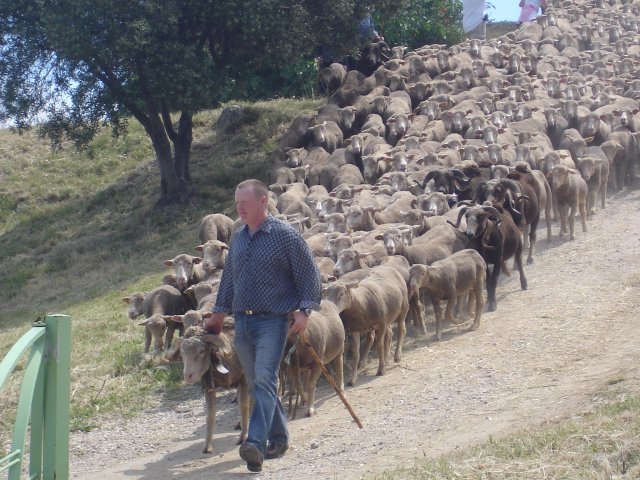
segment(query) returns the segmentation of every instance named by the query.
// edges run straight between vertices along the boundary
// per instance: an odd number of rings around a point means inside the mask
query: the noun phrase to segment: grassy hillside
[[[201,218],[208,213],[221,212],[233,215],[233,188],[238,181],[251,177],[264,178],[275,143],[296,115],[316,109],[319,101],[280,100],[246,105],[245,123],[229,135],[219,135],[213,129],[221,110],[201,113],[194,120],[192,171],[196,193],[189,204],[171,206],[162,210],[153,207],[159,196],[159,173],[150,144],[139,124],[132,122],[127,136],[114,141],[106,129],[84,152],[77,152],[70,146],[52,153],[47,142],[32,132],[21,136],[3,129],[0,133],[0,302],[3,306],[0,312],[0,355],[4,355],[36,318],[47,313],[70,314],[73,320],[72,385],[72,428],[90,428],[93,416],[117,410],[119,414],[132,414],[146,404],[145,396],[171,389],[180,381],[181,372],[164,368],[140,367],[144,330],[128,319],[122,297],[132,292],[155,288],[166,271],[161,262],[180,253],[195,253],[193,247],[198,244],[197,228]],[[12,403],[3,393],[0,407]]]
[[[514,30],[518,27],[517,23],[513,22],[502,21],[500,22],[492,22],[487,24],[487,39],[491,39],[499,37]]]

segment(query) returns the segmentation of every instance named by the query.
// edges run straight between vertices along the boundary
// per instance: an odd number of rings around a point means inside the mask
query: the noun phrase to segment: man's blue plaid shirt
[[[311,251],[302,237],[287,223],[268,216],[253,236],[246,225],[234,233],[222,276],[213,312],[238,313],[246,310],[283,315],[301,308],[319,309],[321,297],[321,277]]]

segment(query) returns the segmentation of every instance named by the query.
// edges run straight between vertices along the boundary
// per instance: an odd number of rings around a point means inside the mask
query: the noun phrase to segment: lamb
[[[181,291],[184,291],[187,287],[201,282],[205,278],[205,273],[201,264],[202,258],[185,254],[181,254],[170,260],[166,260],[162,263],[167,267],[172,267],[175,269],[176,281]]]
[[[345,215],[347,226],[348,229],[354,231],[372,231],[378,226],[373,216],[376,209],[375,207],[365,207],[363,208],[358,205],[354,205],[349,208]]]
[[[337,261],[337,257],[340,252],[345,249],[353,247],[354,241],[352,237],[348,235],[340,235],[333,238],[328,238],[325,245],[324,252],[323,252],[325,256],[330,257],[335,261]]]
[[[199,228],[199,236],[200,240],[203,244],[210,240],[217,240],[228,244],[230,240],[233,224],[233,220],[224,214],[216,213],[207,215],[201,220]]]
[[[323,214],[340,213],[344,213],[344,206],[352,204],[352,199],[346,200],[341,199],[337,199],[329,196],[317,202],[316,207],[316,212],[319,216]]]
[[[218,387],[228,389],[236,387],[241,417],[241,433],[238,444],[242,443],[247,437],[250,409],[250,398],[247,383],[233,344],[233,324],[225,319],[222,332],[218,335],[208,334],[200,327],[195,326],[188,329],[180,346],[169,359],[175,361],[180,354],[184,365],[183,376],[185,383],[192,384],[201,379],[207,407],[206,435],[203,453],[212,453],[216,411],[216,391]]]
[[[312,137],[312,142],[313,146],[324,148],[328,153],[332,153],[337,148],[343,147],[343,133],[339,126],[334,121],[325,121],[320,124],[309,127]]]
[[[398,337],[395,355],[395,361],[400,362],[402,353],[402,344],[405,334],[405,320],[409,307],[406,282],[395,268],[387,266],[381,266],[371,269],[369,275],[359,281],[343,283],[339,281],[330,284],[323,290],[324,298],[336,305],[345,326],[345,330],[352,334],[352,364],[351,377],[347,384],[353,386],[357,381],[360,352],[360,333],[375,330],[375,343],[379,360],[377,375],[384,374],[391,341],[391,325],[396,322],[398,326]]]
[[[322,281],[324,282],[328,281],[329,278],[333,276],[333,271],[335,267],[335,263],[333,259],[327,256],[319,257],[317,256],[313,258],[315,262],[318,267]]]
[[[401,191],[395,193],[385,208],[380,211],[375,213],[374,221],[378,224],[401,223],[403,219],[403,212],[416,206],[416,197],[408,191]]]
[[[313,311],[309,318],[305,335],[311,346],[322,360],[323,364],[332,363],[335,376],[335,384],[344,392],[343,367],[343,357],[345,341],[345,331],[339,313],[334,303],[322,299],[319,311]],[[306,344],[298,339],[294,339],[290,337],[285,351],[289,350],[293,344],[297,344],[295,351],[290,361],[289,368],[299,388],[300,378],[300,369],[304,370],[302,391],[304,400],[308,407],[307,416],[311,418],[315,413],[315,394],[317,382],[322,372],[321,368],[315,361]]]
[[[583,232],[587,232],[586,221],[586,200],[588,188],[587,184],[578,171],[561,165],[556,165],[551,171],[551,175],[553,180],[554,196],[557,200],[558,209],[561,223],[560,234],[561,240],[566,230],[567,220],[569,224],[570,240],[574,240],[574,233],[575,217],[579,209],[582,222],[582,228]]]
[[[304,183],[298,182],[297,183],[287,184],[273,184],[269,186],[270,191],[278,190],[282,190],[277,199],[276,208],[279,213],[285,213],[289,206],[301,202],[305,204],[304,200],[310,190]]]
[[[382,234],[377,234],[376,239],[383,240],[387,251],[387,255],[401,255],[407,258],[410,266],[418,263],[427,265],[444,258],[466,247],[466,240],[463,233],[449,225],[438,225],[428,231],[423,235],[413,240],[413,245],[406,245],[403,234],[398,228],[389,228]]]
[[[204,281],[220,280],[222,270],[225,262],[229,247],[226,243],[216,240],[210,240],[202,245],[195,246],[195,250],[203,253],[202,267],[206,275],[203,280]]]
[[[601,200],[601,207],[605,209],[607,187],[609,174],[609,164],[608,160],[589,155],[578,160],[577,169],[581,173],[582,177],[587,183],[588,188],[587,197],[587,215],[595,214],[598,195]]]
[[[142,314],[146,318],[138,324],[145,327],[145,340],[144,353],[148,353],[153,338],[155,352],[162,351],[164,347],[169,348],[171,345],[175,329],[179,329],[180,336],[183,333],[182,326],[171,321],[173,315],[182,314],[192,307],[187,297],[182,294],[178,289],[168,285],[162,285],[149,292],[137,292],[121,299],[129,306],[128,311],[129,318],[133,320]],[[166,336],[163,348],[163,337],[166,329]]]
[[[347,248],[338,253],[338,260],[334,267],[333,273],[334,279],[339,278],[350,281],[359,280],[368,275],[370,266],[365,262],[364,257],[368,254],[359,252],[351,248]],[[388,256],[385,254],[379,257],[376,263],[395,268],[403,277],[408,286],[410,265],[406,258],[400,255]],[[426,336],[426,329],[424,319],[422,303],[418,297],[409,297],[410,309],[406,319],[412,318],[415,324]],[[370,346],[369,342],[362,358],[367,357]]]
[[[304,148],[311,142],[311,132],[307,129],[311,126],[315,124],[315,116],[306,114],[296,117],[278,142],[279,151],[286,152],[294,148]]]
[[[452,312],[458,297],[467,293],[473,293],[475,298],[475,315],[471,330],[476,330],[479,326],[485,302],[483,289],[486,279],[487,266],[481,255],[473,249],[464,249],[436,262],[429,266],[417,264],[410,267],[409,296],[418,296],[419,290],[425,290],[432,302],[436,319],[436,340],[441,341],[442,310],[440,302],[446,299],[445,320],[455,323]]]
[[[206,282],[202,282],[188,288],[184,293],[194,297],[196,302],[196,310],[189,310],[182,315],[173,315],[171,318],[172,321],[181,324],[183,329],[185,330],[192,326],[202,326],[205,319],[213,316],[212,308],[215,304],[219,283],[214,284]]]
[[[359,185],[365,183],[364,178],[359,168],[354,165],[349,164],[345,164],[340,167],[338,173],[334,178],[331,186],[331,190],[335,190],[338,186],[342,184],[355,185]]]
[[[343,65],[335,62],[320,70],[318,74],[318,81],[322,92],[329,96],[330,96],[341,86],[345,79],[347,74],[347,68]]]

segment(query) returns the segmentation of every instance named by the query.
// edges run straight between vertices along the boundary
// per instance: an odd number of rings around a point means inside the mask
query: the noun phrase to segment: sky
[[[487,0],[487,13],[489,14],[489,18],[494,21],[507,21],[516,22],[520,14],[519,0]],[[491,8],[492,4],[495,8]]]

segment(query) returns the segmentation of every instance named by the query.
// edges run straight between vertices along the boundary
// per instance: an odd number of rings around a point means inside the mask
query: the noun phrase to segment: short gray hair
[[[243,181],[237,185],[236,189],[252,188],[257,198],[264,197],[262,196],[269,198],[269,191],[266,185],[261,181],[257,179],[248,179]]]

